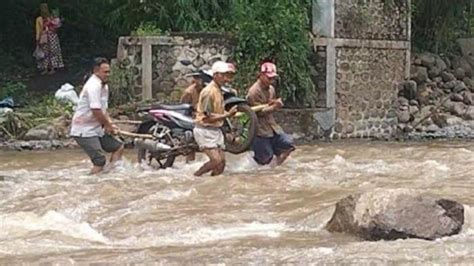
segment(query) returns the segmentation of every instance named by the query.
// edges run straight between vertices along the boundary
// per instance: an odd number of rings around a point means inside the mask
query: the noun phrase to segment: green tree
[[[412,29],[412,37],[414,46],[420,50],[428,50],[434,52],[452,52],[456,46],[456,39],[464,37],[472,37],[474,32],[473,28],[474,22],[474,1],[470,0],[458,0],[454,1],[436,0],[413,0]]]

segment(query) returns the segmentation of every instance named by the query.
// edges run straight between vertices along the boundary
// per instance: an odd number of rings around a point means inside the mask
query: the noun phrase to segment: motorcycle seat
[[[172,111],[185,110],[191,109],[193,107],[189,104],[183,104],[173,105],[159,104],[156,109],[163,109]]]
[[[160,104],[156,105],[148,106],[144,106],[137,108],[138,113],[139,112],[147,112],[151,110],[162,109],[172,111],[183,111],[192,110],[192,106],[189,104],[181,104],[173,105]]]

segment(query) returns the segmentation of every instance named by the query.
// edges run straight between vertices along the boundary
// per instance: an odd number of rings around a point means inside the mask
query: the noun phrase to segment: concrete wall
[[[408,14],[409,10],[408,1],[403,0],[335,0],[335,24],[334,26],[336,38],[375,40],[386,40],[399,41],[408,40],[409,36]]]
[[[354,48],[340,47],[336,49],[337,58],[336,77],[336,123],[334,129],[334,138],[358,138],[374,136],[379,137],[383,134],[390,135],[397,124],[397,120],[394,109],[394,103],[397,98],[397,89],[395,81],[399,81],[403,80],[405,71],[404,67],[405,63],[405,51],[401,50],[394,50],[375,48]]]
[[[397,98],[397,84],[409,77],[410,55],[410,0],[313,0],[313,36],[314,53],[320,55],[314,57],[314,64],[320,64],[323,59],[326,67],[320,70],[315,77],[325,73],[325,86],[317,85],[318,95],[324,95],[320,100],[324,105],[332,114],[332,138],[349,138],[380,137],[384,135],[390,135],[396,130],[397,120],[394,109]]]
[[[221,34],[205,33],[189,33],[172,36],[154,37],[121,37],[119,41],[116,64],[119,68],[133,72],[134,77],[133,86],[135,89],[135,94],[143,99],[156,99],[160,101],[173,102],[177,101],[181,95],[182,89],[188,86],[192,79],[184,76],[198,68],[209,69],[214,62],[218,60],[228,60],[232,53],[233,45],[233,40],[229,37]],[[186,66],[180,63],[180,60],[188,60],[192,61],[192,65]]]

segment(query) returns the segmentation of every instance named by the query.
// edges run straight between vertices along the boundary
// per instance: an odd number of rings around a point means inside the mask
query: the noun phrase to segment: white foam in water
[[[2,227],[0,231],[0,240],[2,241],[18,237],[32,235],[32,231],[52,231],[59,232],[65,236],[97,242],[107,243],[108,239],[91,227],[88,223],[84,222],[80,223],[68,218],[64,215],[55,211],[48,211],[45,215],[39,216],[31,212],[22,212],[3,214],[0,215],[0,223]]]
[[[156,200],[169,201],[173,201],[183,199],[188,197],[194,192],[195,194],[196,190],[194,189],[190,189],[182,191],[173,189],[164,189],[166,190],[162,190],[138,200],[128,204],[130,205],[128,206],[134,206],[132,205],[141,206],[144,204],[148,204],[150,202],[155,202]]]
[[[329,164],[336,165],[345,165],[347,162],[342,156],[338,155],[336,155],[333,160],[330,161]]]
[[[456,153],[460,152],[465,153],[471,154],[474,152],[465,148],[458,148],[460,149],[456,149]]]
[[[308,216],[301,221],[296,224],[292,225],[288,232],[320,232],[325,230],[326,225],[331,218],[334,212],[335,207],[329,207]]]
[[[99,200],[91,200],[93,201],[88,201],[83,203],[78,206],[77,206],[70,208],[65,209],[61,212],[63,213],[68,217],[74,220],[79,221],[77,220],[82,220],[85,213],[86,214],[90,209],[101,206]]]
[[[123,159],[112,164],[108,164],[105,169],[111,172],[117,172],[124,173],[135,172],[136,170],[136,169],[132,163],[128,160],[124,158],[125,159]]]
[[[213,242],[223,240],[250,237],[255,236],[271,238],[278,238],[280,235],[286,228],[284,224],[264,224],[256,222],[251,223],[222,227],[206,227],[193,230],[182,231],[174,232],[164,236],[142,237],[132,237],[115,243],[122,246],[142,247],[143,248],[156,247],[174,245],[192,245]]]
[[[436,171],[441,171],[446,172],[450,170],[450,168],[446,165],[438,162],[434,160],[428,160],[424,162],[423,163],[422,165],[427,169],[432,169]]]
[[[186,198],[190,196],[192,192],[195,192],[195,189],[190,189],[185,191],[181,191],[172,189],[168,190],[165,190],[158,192],[151,196],[154,199],[170,201]]]
[[[376,174],[380,174],[389,173],[394,170],[392,168],[392,167],[383,160],[376,160],[371,163],[363,165],[363,166],[361,169],[365,170],[367,173]]]
[[[259,170],[266,169],[271,169],[271,165],[262,166],[256,163],[253,157],[253,153],[249,152],[247,152],[240,156],[234,160],[227,160],[229,161],[226,166],[226,171],[237,173],[251,172],[256,170],[259,169]]]
[[[469,236],[474,236],[474,207],[468,206],[469,205],[464,205],[464,222],[465,220],[461,233]]]

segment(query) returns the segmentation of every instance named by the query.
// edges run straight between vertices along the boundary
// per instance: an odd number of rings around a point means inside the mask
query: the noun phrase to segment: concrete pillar
[[[153,58],[152,53],[152,45],[150,41],[146,38],[145,37],[142,41],[142,100],[149,100],[153,98],[152,93],[152,62]]]

